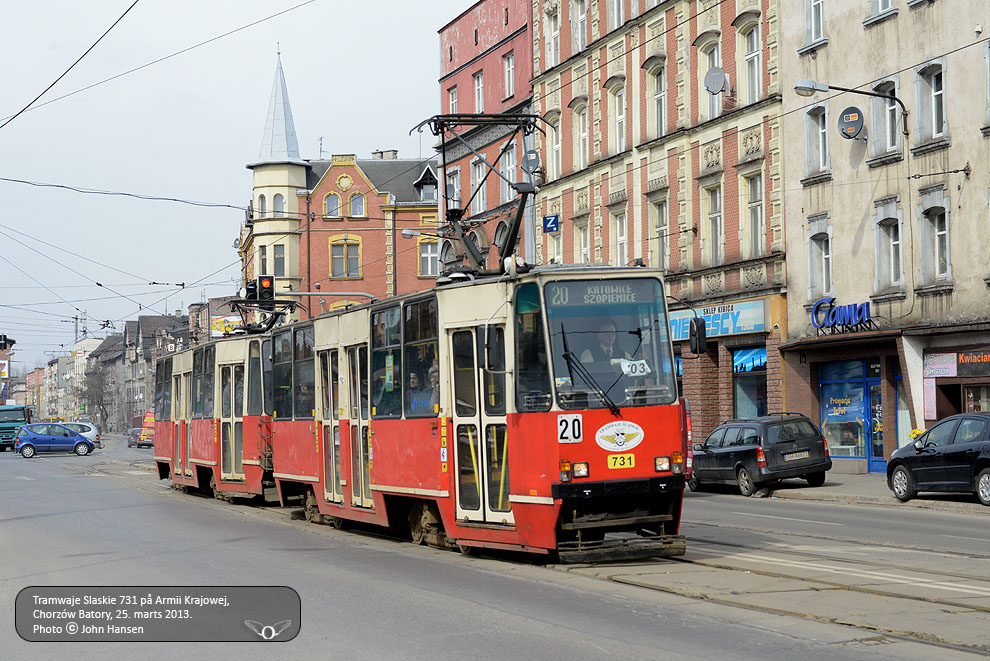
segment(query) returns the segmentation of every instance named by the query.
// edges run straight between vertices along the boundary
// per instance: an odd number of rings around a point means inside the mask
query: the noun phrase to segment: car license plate
[[[784,460],[788,461],[807,458],[810,456],[808,451],[801,451],[797,452],[794,452],[784,455]]]
[[[608,456],[608,469],[614,469],[631,468],[635,466],[635,454],[613,454]]]

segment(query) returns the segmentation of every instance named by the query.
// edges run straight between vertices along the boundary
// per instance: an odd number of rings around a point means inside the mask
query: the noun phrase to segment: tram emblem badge
[[[598,429],[595,435],[596,443],[605,450],[613,452],[631,450],[643,441],[645,435],[642,427],[634,423],[626,421],[614,421],[604,425]]]

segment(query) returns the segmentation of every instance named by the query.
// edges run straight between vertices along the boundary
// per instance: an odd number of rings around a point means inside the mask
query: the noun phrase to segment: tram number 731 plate
[[[635,466],[635,454],[613,454],[608,456],[608,468],[612,469],[631,468]]]

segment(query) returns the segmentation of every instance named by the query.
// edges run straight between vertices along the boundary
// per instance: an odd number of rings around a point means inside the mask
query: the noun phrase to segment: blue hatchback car
[[[81,457],[93,451],[94,445],[89,439],[63,425],[46,423],[22,425],[16,432],[15,451],[25,458],[32,458],[39,452],[73,452]]]

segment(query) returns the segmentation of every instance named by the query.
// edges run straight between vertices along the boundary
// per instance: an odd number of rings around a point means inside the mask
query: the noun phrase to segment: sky
[[[75,316],[85,317],[89,336],[102,337],[142,314],[173,313],[207,297],[234,294],[239,287],[238,257],[233,246],[251,194],[251,172],[244,166],[258,159],[279,51],[302,158],[315,159],[329,155],[353,153],[368,159],[372,150],[398,148],[400,158],[432,155],[433,137],[428,133],[409,135],[410,128],[439,111],[439,29],[472,4],[469,0],[386,1],[366,4],[324,0],[35,0],[6,4],[0,54],[3,63],[0,126],[55,81],[126,12],[105,37],[29,109],[0,128],[0,332],[16,339],[11,368],[14,373],[25,372],[72,348]],[[219,206],[205,206],[116,195],[98,195],[22,182],[185,200]]]

